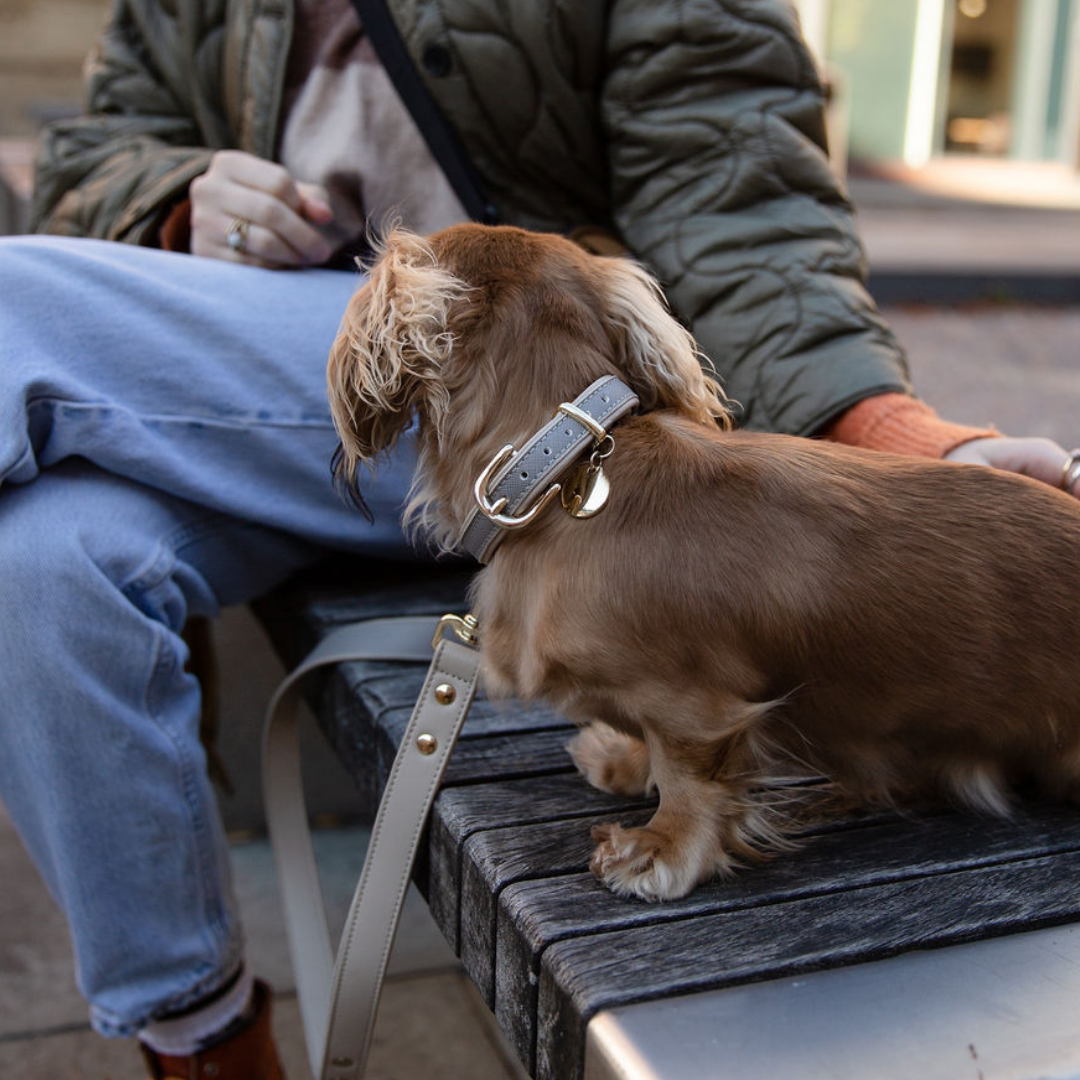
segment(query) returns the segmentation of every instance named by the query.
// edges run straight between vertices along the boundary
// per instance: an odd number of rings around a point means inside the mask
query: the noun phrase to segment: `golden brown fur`
[[[816,440],[728,431],[723,399],[645,273],[626,260],[591,256],[560,237],[465,224],[424,240],[396,232],[347,311],[328,369],[344,477],[394,443],[414,411],[419,415],[420,462],[411,512],[449,547],[472,509],[472,481],[503,444],[520,445],[602,374],[617,374],[640,395],[643,412],[616,425],[609,506],[595,518],[580,521],[551,506],[526,530],[509,534],[473,586],[473,609],[480,622],[485,678],[493,692],[545,698],[587,727],[571,749],[580,768],[598,787],[622,791],[660,790],[660,807],[646,828],[601,827],[592,866],[615,891],[651,899],[675,898],[740,860],[783,845],[790,825],[781,778],[818,769],[858,799],[889,802],[942,795],[991,812],[1007,812],[1010,786],[1031,780],[1052,797],[1077,798],[1080,786],[1080,505],[1043,484],[984,468],[864,452]]]

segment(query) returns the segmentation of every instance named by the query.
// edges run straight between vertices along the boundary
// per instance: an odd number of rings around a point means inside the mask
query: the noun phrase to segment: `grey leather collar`
[[[638,405],[638,397],[625,383],[613,376],[606,376],[593,383],[568,406],[560,406],[553,419],[517,452],[512,445],[503,448],[501,455],[509,459],[499,467],[497,457],[477,482],[478,507],[469,515],[457,546],[482,563],[487,563],[509,527],[497,520],[526,517],[534,505],[540,506],[560,487],[553,481],[569,468],[584,450],[601,442],[608,427]],[[574,412],[585,414],[580,419]],[[494,475],[487,479],[490,469]]]

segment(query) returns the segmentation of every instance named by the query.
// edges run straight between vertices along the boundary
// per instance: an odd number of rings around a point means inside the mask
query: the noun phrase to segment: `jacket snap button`
[[[452,64],[452,56],[445,47],[438,45],[431,45],[426,48],[422,56],[422,63],[425,70],[434,77],[443,77],[451,72]]]

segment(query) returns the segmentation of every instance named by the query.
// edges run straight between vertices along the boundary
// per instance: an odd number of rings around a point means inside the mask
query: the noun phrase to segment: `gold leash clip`
[[[475,647],[479,645],[478,623],[475,617],[471,614],[460,616],[453,614],[445,614],[440,618],[432,640],[432,646],[434,650],[444,637],[447,630],[452,631],[456,637],[469,646]]]

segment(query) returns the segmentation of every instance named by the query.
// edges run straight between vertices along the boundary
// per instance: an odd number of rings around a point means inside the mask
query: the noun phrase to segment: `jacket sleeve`
[[[183,198],[192,179],[207,169],[212,152],[184,94],[183,54],[180,27],[157,5],[138,5],[116,0],[110,19],[86,63],[86,115],[52,125],[45,133],[36,165],[35,189],[31,207],[31,227],[37,231],[156,245],[158,226],[174,204]]]
[[[658,4],[651,0],[613,0],[608,35],[608,69],[602,104],[617,227],[632,250],[658,274],[673,306],[715,366],[744,426],[811,435],[859,399],[884,391],[910,391],[902,349],[878,315],[865,286],[866,265],[851,206],[829,166],[825,146],[823,90],[790,5],[782,0],[683,0],[678,4]]]

